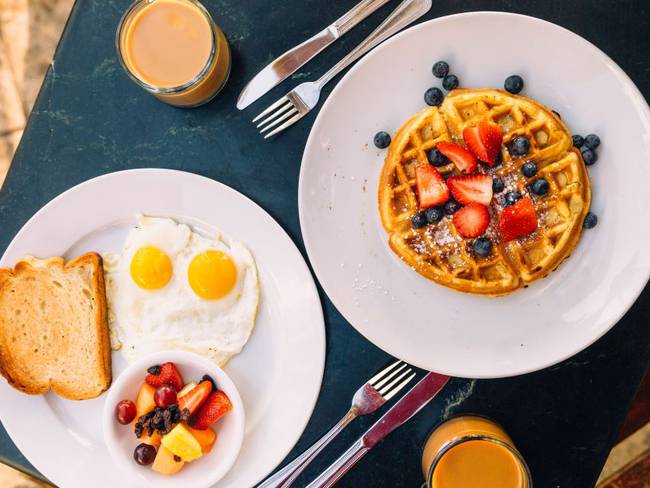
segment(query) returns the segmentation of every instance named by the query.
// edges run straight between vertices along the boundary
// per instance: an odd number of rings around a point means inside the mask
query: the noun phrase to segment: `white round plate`
[[[218,484],[218,488],[249,488],[262,479],[284,458],[303,432],[318,397],[324,368],[325,346],[324,322],[318,294],[308,269],[298,250],[282,228],[263,210],[250,200],[227,186],[195,174],[161,169],[143,169],[112,173],[82,183],[54,199],[33,216],[15,237],[0,261],[0,266],[11,266],[24,255],[73,257],[87,251],[119,251],[137,213],[169,217],[188,224],[198,231],[214,233],[219,230],[248,246],[255,257],[259,272],[261,295],[256,327],[245,349],[224,368],[239,390],[246,414],[246,431],[243,447],[233,468]],[[23,395],[0,380],[0,419],[18,448],[44,475],[58,485],[66,487],[87,487],[89,482],[95,487],[129,487],[110,457],[102,437],[102,410],[106,395],[83,402],[64,400],[51,393],[41,396]],[[113,353],[113,374],[116,379],[126,365],[119,353]]]
[[[300,221],[306,248],[317,277],[336,307],[359,332],[382,349],[419,367],[456,376],[480,378],[517,375],[547,367],[582,350],[608,331],[632,305],[649,278],[650,254],[647,249],[650,227],[646,208],[650,198],[650,109],[636,87],[615,63],[589,42],[558,26],[535,18],[505,13],[479,12],[449,16],[420,24],[385,42],[349,71],[326,101],[313,127],[303,156],[299,190]],[[504,79],[515,72],[523,76],[526,84],[523,93],[558,111],[575,134],[599,133],[602,141],[597,164],[589,168],[593,193],[592,209],[601,219],[597,228],[587,231],[570,258],[551,276],[502,299],[460,294],[426,279],[402,263],[389,249],[377,208],[378,179],[386,152],[373,147],[373,135],[381,129],[394,133],[410,115],[424,108],[423,94],[427,88],[441,84],[430,72],[434,61],[446,59],[464,87],[502,87]]]

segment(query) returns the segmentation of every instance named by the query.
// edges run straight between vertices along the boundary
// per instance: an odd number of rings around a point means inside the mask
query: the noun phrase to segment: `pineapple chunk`
[[[180,424],[179,424],[163,437],[161,442],[163,446],[186,462],[194,461],[202,456],[202,449],[200,444],[187,428]]]

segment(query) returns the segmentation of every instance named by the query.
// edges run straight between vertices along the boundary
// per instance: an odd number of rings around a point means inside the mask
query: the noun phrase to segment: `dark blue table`
[[[242,114],[233,107],[238,93],[251,76],[281,52],[301,41],[350,8],[357,0],[285,0],[277,3],[258,0],[203,0],[226,32],[233,48],[234,63],[231,81],[217,100],[205,107],[187,111],[163,105],[137,87],[122,72],[115,57],[114,34],[117,22],[130,0],[77,0],[0,196],[0,249],[4,249],[26,220],[46,202],[71,186],[103,173],[135,167],[169,167],[195,172],[218,180],[251,197],[274,216],[303,250],[297,211],[297,182],[302,151],[317,110],[273,142],[262,142],[250,120],[261,104]],[[374,450],[339,484],[343,487],[417,487],[421,483],[420,450],[427,433],[439,419],[458,412],[479,412],[498,420],[509,431],[531,466],[536,486],[544,488],[592,488],[650,359],[650,293],[646,289],[634,306],[614,329],[589,349],[559,365],[521,377],[491,381],[453,380],[425,410]],[[589,0],[466,1],[436,0],[428,18],[470,10],[513,10],[561,24],[595,43],[623,67],[646,96],[650,95],[650,59],[647,33],[650,26],[650,9],[645,1],[594,2]],[[290,457],[305,449],[345,411],[355,386],[387,361],[387,356],[356,333],[320,290],[326,317],[328,355],[321,396],[310,423]],[[395,0],[304,68],[301,75],[319,76],[361,40],[397,4]],[[318,461],[306,477],[323,468],[375,419],[366,417],[350,427]],[[0,428],[0,459],[30,471],[34,470]],[[267,103],[282,94],[289,85],[283,85],[264,99]]]

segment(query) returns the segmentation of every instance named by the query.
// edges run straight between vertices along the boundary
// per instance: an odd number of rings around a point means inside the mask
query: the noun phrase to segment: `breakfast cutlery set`
[[[265,109],[253,120],[264,139],[269,139],[296,123],[314,108],[318,103],[322,88],[338,74],[375,47],[413,22],[429,11],[432,5],[432,0],[403,0],[395,10],[364,40],[346,56],[316,81],[302,83]],[[286,52],[260,71],[241,92],[236,107],[241,110],[247,107],[295,72],[324,49],[386,3],[389,0],[364,0],[338,20],[310,39]]]
[[[260,484],[257,488],[288,488],[327,445],[357,417],[372,414],[397,394],[415,378],[416,374],[408,364],[398,360],[380,371],[357,390],[353,397],[351,407],[341,420],[313,445],[290,463]],[[373,447],[386,436],[407,421],[430,402],[448,382],[450,377],[432,372],[427,374],[369,429],[340,457],[313,481],[309,484],[307,488],[322,488],[331,487]]]

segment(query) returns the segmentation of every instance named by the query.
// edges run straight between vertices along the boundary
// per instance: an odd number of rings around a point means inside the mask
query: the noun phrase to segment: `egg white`
[[[257,270],[253,257],[244,244],[221,235],[209,239],[193,231],[187,226],[166,218],[138,216],[138,226],[131,230],[119,255],[104,255],[104,265],[112,345],[120,350],[129,363],[148,353],[164,350],[189,350],[210,358],[222,367],[243,349],[253,330],[259,301],[259,286]],[[208,250],[219,250],[230,256],[237,267],[236,283],[229,294],[217,300],[206,300],[195,294],[188,282],[188,268],[195,255]],[[146,246],[157,247],[166,253],[172,262],[173,274],[167,285],[157,290],[146,290],[139,287],[131,278],[130,265],[135,251]]]

